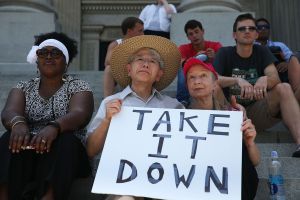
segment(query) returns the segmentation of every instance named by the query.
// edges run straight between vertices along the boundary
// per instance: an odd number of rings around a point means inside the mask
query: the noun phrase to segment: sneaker
[[[293,152],[292,157],[295,157],[300,158],[300,145],[298,145],[298,147],[294,153]]]

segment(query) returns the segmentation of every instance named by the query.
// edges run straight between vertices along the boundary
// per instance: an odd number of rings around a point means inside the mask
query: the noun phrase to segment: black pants
[[[0,139],[0,184],[6,184],[8,187],[8,194],[10,200],[40,199],[46,192],[49,185],[51,185],[53,189],[54,197],[57,200],[63,200],[67,199],[74,179],[81,177],[87,177],[90,173],[89,161],[85,149],[79,139],[73,133],[64,133],[58,136],[53,143],[49,153],[38,154],[33,150],[26,150],[13,154],[8,148],[10,133],[6,132]]]
[[[284,71],[286,72],[278,72],[281,82],[284,82],[289,83],[288,75],[288,71]]]
[[[252,200],[255,198],[259,181],[257,173],[255,168],[251,162],[250,158],[248,154],[247,149],[244,143],[243,142],[242,153],[242,196],[242,200]]]
[[[144,34],[147,35],[155,35],[167,38],[168,39],[170,39],[170,33],[169,32],[159,31],[148,30],[144,30]]]

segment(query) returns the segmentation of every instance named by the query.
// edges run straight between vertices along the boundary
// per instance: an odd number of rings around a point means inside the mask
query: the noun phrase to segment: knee
[[[274,89],[279,96],[282,97],[290,97],[288,96],[293,95],[293,92],[290,84],[286,83],[281,83],[277,84],[274,88]]]

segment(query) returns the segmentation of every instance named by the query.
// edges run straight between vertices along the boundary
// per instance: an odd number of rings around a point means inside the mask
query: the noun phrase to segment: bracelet
[[[59,134],[61,132],[61,128],[59,123],[56,121],[51,121],[47,123],[46,126],[52,126],[56,128]]]
[[[26,124],[26,122],[22,120],[18,120],[20,121],[16,121],[11,127],[11,131],[17,124],[22,123]]]
[[[17,115],[13,117],[8,124],[8,125],[12,127],[13,124],[18,121],[26,121],[24,116]]]

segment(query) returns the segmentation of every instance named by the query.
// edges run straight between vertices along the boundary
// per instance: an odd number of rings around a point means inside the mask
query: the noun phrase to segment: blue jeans
[[[177,100],[183,104],[185,106],[189,104],[189,102],[190,96],[187,88],[186,85],[185,77],[184,76],[182,67],[181,66],[178,72],[177,79],[177,91],[176,96]]]

